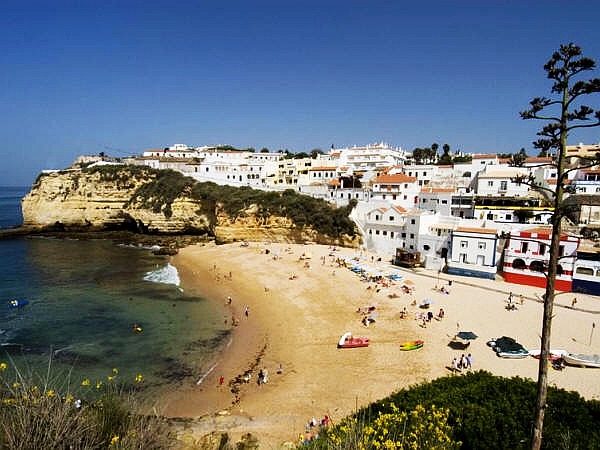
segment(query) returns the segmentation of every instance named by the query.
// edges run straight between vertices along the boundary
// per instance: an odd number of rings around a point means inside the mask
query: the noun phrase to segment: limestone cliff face
[[[334,240],[307,227],[298,229],[290,219],[278,216],[258,217],[255,206],[251,206],[234,218],[225,213],[218,202],[204,202],[191,198],[186,188],[175,194],[171,201],[157,200],[146,194],[142,197],[139,190],[156,181],[156,172],[121,165],[108,173],[100,171],[68,170],[41,174],[30,192],[21,200],[25,227],[36,229],[56,229],[70,231],[95,231],[125,229],[152,234],[204,234],[215,237],[217,242],[222,243],[237,241],[312,242],[350,246],[358,246],[358,239],[342,238]]]
[[[200,203],[184,196],[176,197],[171,206],[172,214],[168,218],[161,209],[155,211],[141,206],[131,201],[137,188],[154,180],[151,173],[132,173],[123,167],[123,172],[111,179],[98,172],[87,173],[79,170],[55,172],[41,175],[32,189],[22,200],[24,226],[36,228],[59,228],[67,230],[82,230],[131,229],[151,233],[211,233],[213,224],[213,217],[196,213],[203,208]]]

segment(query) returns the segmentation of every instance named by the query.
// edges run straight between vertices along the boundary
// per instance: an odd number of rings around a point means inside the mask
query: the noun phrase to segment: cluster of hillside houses
[[[518,167],[494,154],[472,154],[469,162],[446,165],[411,163],[411,154],[383,142],[370,145],[331,149],[313,158],[286,158],[285,153],[223,150],[212,147],[191,147],[181,144],[158,150],[150,150],[125,162],[145,165],[160,169],[174,169],[198,180],[268,190],[293,189],[300,193],[324,199],[338,206],[357,200],[351,215],[362,235],[365,250],[387,256],[397,264],[411,266],[417,265],[458,275],[493,278],[499,270],[507,281],[544,287],[544,271],[549,259],[550,231],[549,222],[553,214],[551,198],[528,184],[517,182],[517,176],[525,176],[550,193],[556,185],[557,173],[551,157],[529,157]],[[592,250],[583,251],[580,229],[600,227],[600,169],[587,168],[569,172],[569,187],[566,202],[571,202],[569,221],[561,241],[561,256],[557,286],[561,291],[583,290],[600,294],[600,284],[589,285],[588,281],[600,278],[600,262]],[[600,152],[600,145],[579,144],[566,148],[571,161]],[[572,282],[579,275],[584,275],[585,286]]]

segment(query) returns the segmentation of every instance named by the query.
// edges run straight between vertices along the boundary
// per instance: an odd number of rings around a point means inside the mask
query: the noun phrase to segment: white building
[[[486,170],[477,174],[476,179],[476,193],[480,196],[493,196],[522,197],[527,196],[531,188],[527,185],[522,183],[518,184],[512,179],[520,175],[527,175],[527,169],[521,168],[509,168],[501,170],[486,168]]]
[[[371,171],[377,168],[393,166],[400,164],[406,160],[406,153],[401,147],[391,147],[389,144],[381,142],[364,146],[355,146],[348,148],[331,148],[329,155],[332,162],[336,162],[338,167],[344,166],[356,171]]]
[[[496,229],[484,228],[474,228],[460,227],[451,232],[449,257],[447,263],[447,274],[494,279],[497,271],[497,250],[498,238]]]
[[[384,201],[388,202],[392,205],[399,205],[406,209],[412,209],[417,203],[420,190],[416,177],[410,177],[404,174],[383,174],[372,180],[372,199]]]

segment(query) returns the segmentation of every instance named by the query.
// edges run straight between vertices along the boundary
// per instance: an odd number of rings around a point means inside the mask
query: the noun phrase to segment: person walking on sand
[[[574,296],[571,302],[571,305],[573,309],[577,303],[577,298],[575,297]]]
[[[247,305],[246,304],[244,313],[247,319],[249,316],[249,306]]]
[[[512,290],[509,294],[508,299],[508,303],[512,303],[513,295]]]
[[[228,296],[227,299],[227,304],[230,305],[231,305],[232,301],[232,297],[230,296]]]

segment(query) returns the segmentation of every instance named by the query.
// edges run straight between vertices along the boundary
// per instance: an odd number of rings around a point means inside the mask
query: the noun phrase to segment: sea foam
[[[158,283],[168,284],[172,284],[179,287],[180,279],[176,267],[172,266],[172,265],[168,263],[165,267],[147,273],[143,278],[144,280],[153,282]]]

